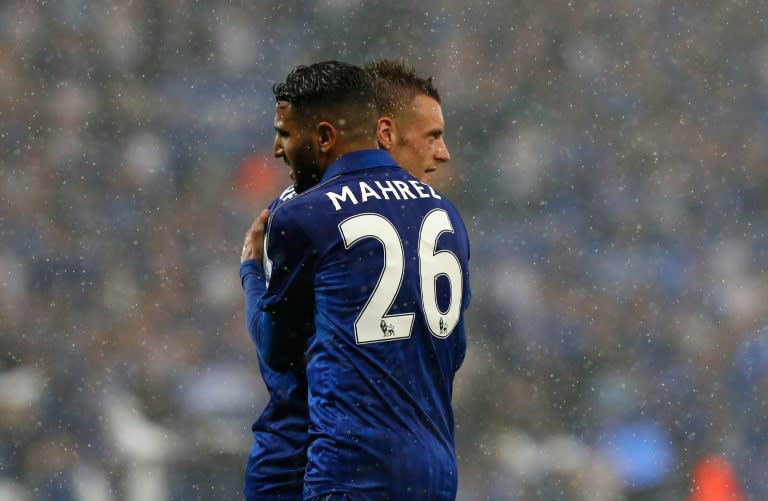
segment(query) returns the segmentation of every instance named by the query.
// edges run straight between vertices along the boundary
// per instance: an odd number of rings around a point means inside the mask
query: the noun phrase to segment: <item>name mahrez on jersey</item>
[[[351,185],[342,185],[340,193],[330,191],[325,194],[333,204],[336,211],[341,210],[341,203],[350,203],[354,205],[366,202],[370,199],[385,200],[403,200],[425,198],[441,199],[441,196],[436,193],[432,187],[416,180],[403,181],[399,180],[388,180],[384,182],[376,181],[372,184],[360,181],[357,186]]]

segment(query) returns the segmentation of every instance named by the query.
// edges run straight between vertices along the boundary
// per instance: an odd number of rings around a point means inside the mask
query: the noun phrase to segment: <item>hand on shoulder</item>
[[[247,260],[254,259],[261,262],[264,254],[264,238],[266,225],[269,215],[269,210],[264,209],[254,221],[245,234],[244,243],[241,255],[241,263]]]

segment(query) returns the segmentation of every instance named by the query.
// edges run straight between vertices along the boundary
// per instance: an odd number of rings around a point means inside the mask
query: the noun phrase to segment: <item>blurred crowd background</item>
[[[379,57],[403,57],[441,88],[452,162],[430,181],[458,204],[471,231],[473,304],[468,314],[469,353],[456,384],[457,447],[461,471],[459,500],[766,500],[768,495],[768,198],[768,3],[746,0],[438,1],[368,2],[344,0],[242,2],[227,0],[46,1],[4,0],[0,10],[0,500],[138,501],[239,499],[251,424],[267,400],[244,322],[238,268],[242,236],[255,215],[290,183],[286,166],[270,157],[274,103],[270,87],[295,65],[331,58],[360,63]]]

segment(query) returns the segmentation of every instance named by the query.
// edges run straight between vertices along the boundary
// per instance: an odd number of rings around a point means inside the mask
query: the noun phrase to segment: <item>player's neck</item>
[[[343,155],[354,152],[363,150],[378,149],[378,146],[375,139],[369,138],[361,139],[357,141],[351,141],[336,145],[332,150],[328,152],[328,162],[323,169],[323,171],[331,164]]]

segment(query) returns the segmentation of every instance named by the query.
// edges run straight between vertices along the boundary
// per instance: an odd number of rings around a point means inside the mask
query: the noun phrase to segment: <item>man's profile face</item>
[[[274,126],[276,133],[273,148],[273,153],[275,157],[283,159],[291,168],[290,176],[294,183],[294,187],[297,193],[301,193],[318,182],[320,178],[320,174],[318,170],[313,141],[314,137],[312,131],[307,129],[295,116],[291,103],[284,101],[280,101],[276,104],[274,122]]]
[[[427,174],[436,170],[439,164],[444,163],[450,160],[450,155],[444,141],[444,121],[440,104],[434,99],[424,94],[420,94],[415,97],[409,109],[403,110],[395,121],[398,132],[393,140],[390,152],[396,162],[416,177],[423,180]]]

